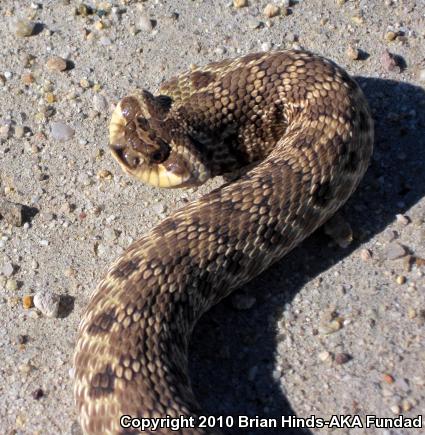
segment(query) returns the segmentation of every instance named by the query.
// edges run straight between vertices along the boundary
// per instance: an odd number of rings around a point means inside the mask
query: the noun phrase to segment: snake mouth
[[[168,188],[185,187],[193,184],[190,168],[186,160],[162,140],[156,137],[154,130],[148,128],[149,114],[144,107],[143,95],[126,97],[119,102],[112,115],[109,127],[109,147],[114,158],[126,173],[154,186]]]

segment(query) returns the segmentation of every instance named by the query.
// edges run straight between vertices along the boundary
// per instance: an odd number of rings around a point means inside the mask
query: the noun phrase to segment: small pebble
[[[57,317],[59,312],[60,300],[60,296],[48,290],[43,290],[45,291],[40,291],[36,293],[33,299],[34,305],[39,310],[47,317]]]
[[[56,97],[53,93],[49,92],[47,92],[44,96],[46,101],[48,104],[52,104],[52,103],[56,102]]]
[[[86,78],[82,78],[79,83],[80,85],[83,89],[87,89],[90,88],[91,84],[89,80]]]
[[[273,45],[272,44],[271,42],[263,42],[261,45],[261,50],[264,51],[269,51],[271,50]]]
[[[6,290],[9,291],[13,292],[17,290],[18,286],[17,281],[14,279],[8,279],[5,286]]]
[[[12,263],[10,262],[5,262],[3,266],[1,272],[4,276],[8,277],[12,276],[14,272],[14,268]]]
[[[382,378],[385,383],[389,384],[393,384],[395,380],[394,381],[394,377],[390,374],[387,373],[383,374]]]
[[[108,103],[105,97],[101,95],[96,94],[93,99],[93,106],[95,110],[102,113],[102,112],[106,112],[108,108]]]
[[[72,381],[75,377],[75,368],[73,367],[71,367],[68,372],[69,377]]]
[[[6,139],[9,137],[11,129],[10,124],[0,125],[0,138]]]
[[[407,310],[407,316],[410,320],[414,319],[417,315],[418,314],[414,308],[410,307]]]
[[[39,388],[32,392],[32,396],[34,400],[38,400],[42,398],[44,395],[43,389]]]
[[[396,280],[397,284],[401,285],[406,283],[406,277],[402,275],[397,275]]]
[[[420,69],[417,74],[418,80],[423,81],[421,82],[425,82],[425,69]]]
[[[76,15],[79,15],[83,17],[87,17],[88,15],[92,15],[94,11],[93,11],[92,7],[89,6],[83,3],[77,7],[76,11]]]
[[[52,56],[54,57],[50,57],[46,63],[47,68],[52,71],[57,71],[61,72],[66,70],[67,68],[67,64],[66,60],[58,56]]]
[[[392,242],[386,246],[385,250],[387,259],[392,260],[393,260],[404,257],[407,253],[407,249],[403,246],[396,242]]]
[[[396,217],[396,219],[397,223],[403,226],[407,226],[410,222],[410,219],[408,217],[401,214],[397,214]]]
[[[391,230],[389,229],[384,232],[384,237],[386,241],[387,242],[391,242],[398,238],[398,234],[397,231]]]
[[[346,363],[351,360],[351,356],[349,354],[345,353],[337,353],[335,356],[335,363],[339,365],[345,364]]]
[[[104,238],[105,240],[110,242],[116,239],[117,237],[117,232],[112,228],[109,227],[105,229],[104,234]]]
[[[246,7],[248,5],[248,1],[246,0],[233,0],[233,4],[235,8],[239,8]]]
[[[216,48],[215,51],[216,54],[221,56],[221,55],[225,54],[227,50],[226,49],[224,46],[220,46]]]
[[[397,415],[399,415],[401,411],[400,406],[397,404],[395,404],[390,407],[390,408],[393,413]]]
[[[394,54],[390,53],[387,49],[382,54],[380,58],[381,63],[386,70],[390,72],[393,71],[401,72],[400,66],[399,66],[396,58]]]
[[[113,175],[110,171],[105,169],[100,169],[97,174],[97,178],[103,180],[107,180],[112,179]]]
[[[138,24],[138,29],[145,32],[149,32],[153,30],[153,24],[152,20],[148,17],[144,15],[139,19]]]
[[[33,305],[33,296],[31,295],[24,295],[22,299],[22,305],[24,309],[30,309]]]
[[[94,24],[95,29],[99,31],[104,29],[105,27],[104,21],[100,20],[98,21]]]
[[[319,360],[324,362],[325,361],[329,360],[331,356],[330,352],[326,351],[323,351],[318,354],[318,356]]]
[[[32,36],[35,28],[35,23],[29,20],[25,19],[20,19],[16,21],[15,26],[15,34],[20,37],[27,37]]]
[[[360,51],[356,48],[352,46],[348,46],[347,50],[346,48],[346,53],[347,57],[351,60],[358,60],[360,57]]]
[[[363,261],[369,261],[372,257],[372,252],[368,249],[362,249],[360,252],[360,257],[362,260]]]
[[[412,383],[414,384],[422,387],[425,386],[425,377],[423,376],[415,375],[411,380]]]
[[[20,139],[24,136],[25,132],[24,128],[21,126],[16,126],[15,129],[14,134],[16,138]]]
[[[337,318],[326,324],[321,324],[318,329],[320,334],[325,335],[329,335],[334,333],[340,330],[343,326],[343,321],[341,318]]]
[[[64,272],[65,276],[72,278],[76,276],[77,273],[75,269],[71,268],[66,268]]]
[[[355,15],[351,17],[352,22],[356,24],[357,25],[363,25],[364,23],[364,17],[361,15]]]
[[[407,399],[403,399],[401,405],[404,412],[408,412],[409,411],[413,408],[413,404],[408,400]]]
[[[404,271],[409,272],[412,270],[413,263],[414,265],[415,263],[415,257],[411,255],[408,255],[403,258],[403,265]]]
[[[417,257],[415,255],[414,260],[414,264],[415,262],[416,266],[421,267],[425,266],[425,258]]]
[[[28,375],[32,370],[33,372],[34,367],[32,364],[28,363],[23,363],[25,364],[21,364],[18,368],[22,375]]]
[[[235,309],[240,310],[247,310],[251,308],[252,308],[256,301],[255,297],[251,295],[243,293],[236,293],[232,298],[232,304]]]
[[[63,122],[62,121],[58,121],[56,122],[52,122],[51,125],[51,133],[53,138],[61,142],[67,141],[73,137],[75,133],[74,129],[69,126]]]
[[[21,227],[23,224],[23,212],[24,206],[21,204],[11,202],[0,198],[0,216],[7,222],[11,225],[17,227]]]
[[[394,41],[397,37],[397,33],[392,31],[390,31],[385,34],[385,40],[389,42]]]
[[[256,19],[252,18],[250,18],[247,23],[249,28],[252,30],[257,29],[263,26],[263,23],[260,21]]]
[[[21,77],[21,79],[22,83],[28,86],[32,84],[35,80],[33,75],[31,74],[33,73],[23,73]]]
[[[268,3],[265,7],[263,11],[263,15],[268,18],[271,18],[276,16],[279,15],[280,11],[280,8],[274,4]]]
[[[17,338],[17,340],[18,344],[23,345],[28,343],[29,338],[28,336],[23,334],[19,334]]]

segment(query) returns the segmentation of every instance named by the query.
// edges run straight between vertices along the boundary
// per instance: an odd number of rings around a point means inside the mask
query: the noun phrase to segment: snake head
[[[169,115],[172,102],[171,98],[161,95],[156,97],[144,89],[141,93],[123,98],[113,112],[109,128],[109,145],[113,156],[125,172],[151,185],[170,188],[179,187],[187,187],[202,184],[209,176],[208,171],[201,162],[200,157],[190,143],[190,137],[185,135]]]

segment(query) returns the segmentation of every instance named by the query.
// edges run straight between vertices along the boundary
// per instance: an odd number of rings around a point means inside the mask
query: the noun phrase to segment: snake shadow
[[[406,83],[373,78],[356,77],[369,102],[375,122],[375,142],[374,155],[366,175],[358,189],[343,209],[355,233],[362,233],[361,240],[356,239],[347,249],[336,249],[328,246],[329,240],[320,229],[286,257],[242,289],[256,297],[256,303],[251,309],[243,311],[237,310],[233,307],[230,296],[204,315],[195,329],[191,344],[190,357],[190,372],[195,393],[206,415],[244,415],[252,417],[273,418],[295,415],[291,405],[291,397],[285,397],[280,384],[273,376],[276,349],[281,339],[277,334],[276,321],[304,284],[348,256],[363,243],[385,229],[395,218],[396,214],[405,212],[425,195],[424,172],[425,168],[425,93],[423,89]],[[244,429],[232,428],[225,431],[230,434],[248,433],[257,435],[263,433],[312,434],[308,429]],[[314,397],[310,407],[314,409]]]

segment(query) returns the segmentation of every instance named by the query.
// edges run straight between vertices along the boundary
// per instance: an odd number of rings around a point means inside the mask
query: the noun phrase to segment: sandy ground
[[[415,258],[425,257],[425,142],[425,52],[425,4],[424,0],[293,1],[287,16],[267,18],[262,13],[267,2],[250,0],[248,7],[236,9],[231,1],[137,1],[89,2],[96,13],[75,15],[76,1],[0,1],[0,198],[24,205],[26,225],[19,227],[0,219],[0,432],[8,434],[80,434],[73,405],[71,360],[78,323],[91,292],[109,264],[133,241],[172,211],[221,182],[215,179],[196,192],[164,191],[144,186],[123,175],[106,150],[108,121],[113,103],[137,86],[153,90],[164,80],[196,64],[255,51],[294,47],[306,48],[335,60],[359,79],[372,108],[376,125],[376,145],[371,167],[360,187],[343,211],[353,230],[355,240],[346,248],[339,247],[320,230],[286,258],[232,297],[222,302],[201,320],[192,342],[191,373],[196,392],[207,414],[276,417],[287,415],[329,417],[333,414],[388,417],[424,415],[425,405],[425,290],[424,269]],[[47,289],[61,296],[61,309],[57,318],[48,318],[33,308],[24,309],[22,297]],[[347,428],[340,430],[312,428],[310,433],[420,434],[422,429]],[[56,140],[51,131],[53,122],[65,122],[76,133],[67,141]],[[55,55],[68,60],[66,71],[53,70],[47,60]],[[228,433],[283,433],[283,429],[232,429]],[[25,23],[16,23],[17,18],[28,18],[36,23],[32,36],[25,36]],[[398,248],[394,243],[401,243],[406,254],[402,259],[391,260]],[[360,50],[358,61],[346,53],[348,46]],[[385,50],[397,55],[393,64]],[[250,309],[241,310],[241,303],[253,304]]]

